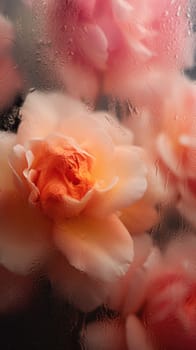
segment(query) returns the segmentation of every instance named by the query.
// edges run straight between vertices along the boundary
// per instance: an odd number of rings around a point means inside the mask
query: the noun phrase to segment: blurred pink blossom
[[[162,0],[158,1],[152,0],[145,1],[127,0],[75,0],[71,1],[53,0],[41,1],[31,1],[31,5],[39,15],[40,29],[51,42],[53,60],[60,79],[65,85],[68,91],[76,97],[95,98],[100,90],[104,93],[124,98],[131,98],[134,93],[134,83],[142,79],[146,72],[157,67],[163,67],[168,70],[179,69],[192,63],[193,57],[192,38],[190,32],[190,24],[188,4],[188,0]]]
[[[195,335],[196,331],[195,325],[196,317],[196,285],[195,262],[195,256],[194,247],[196,243],[195,236],[191,237],[186,234],[182,241],[174,243],[165,256],[166,263],[162,271],[153,278],[149,287],[147,296],[143,310],[142,318],[155,349],[162,349],[171,350],[176,349],[183,350],[188,349],[193,350],[196,346],[196,339]]]
[[[196,107],[196,89],[195,84],[185,77],[179,74],[172,74],[168,77],[159,72],[156,78],[151,80],[151,89],[150,94],[146,96],[146,101],[141,109],[138,111],[139,115],[132,116],[124,119],[124,124],[134,132],[136,144],[143,147],[152,163],[157,168],[157,172],[163,179],[166,196],[166,202],[171,204],[173,202],[192,224],[196,224],[194,212],[196,201],[196,182],[195,178],[196,160],[196,125],[195,121]]]
[[[167,350],[180,349],[178,350],[195,349],[196,344],[195,329],[196,310],[195,308],[196,296],[196,291],[195,254],[194,249],[196,241],[194,236],[186,233],[184,237],[173,242],[162,257],[157,255],[156,251],[152,251],[144,263],[138,267],[137,274],[131,276],[129,284],[122,284],[123,294],[119,318],[107,319],[89,324],[83,333],[83,340],[85,345],[85,349],[92,350],[110,349],[121,350],[153,350],[163,349]]]

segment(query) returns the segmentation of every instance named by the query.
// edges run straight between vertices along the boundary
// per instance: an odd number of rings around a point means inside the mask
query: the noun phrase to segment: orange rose
[[[79,102],[59,94],[51,94],[31,93],[27,99],[22,110],[22,121],[15,139],[10,138],[10,143],[2,141],[5,152],[3,151],[5,174],[13,173],[14,183],[6,182],[7,174],[3,179],[2,186],[10,200],[10,193],[14,192],[18,202],[22,201],[25,210],[20,204],[16,206],[29,215],[34,212],[34,224],[39,232],[40,223],[46,230],[46,242],[51,236],[55,246],[75,269],[84,272],[89,276],[102,281],[112,281],[126,272],[133,258],[133,246],[131,236],[119,218],[119,212],[142,197],[146,189],[146,168],[143,161],[143,151],[138,147],[132,145],[132,134],[106,113],[91,113]],[[23,231],[23,223],[16,220],[15,225]],[[10,151],[9,164],[6,165],[6,158],[8,147]],[[42,216],[49,228],[41,221]],[[5,202],[2,198],[2,207]]]

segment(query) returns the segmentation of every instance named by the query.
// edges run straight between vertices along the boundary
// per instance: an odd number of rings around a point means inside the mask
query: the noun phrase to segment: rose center
[[[67,196],[80,201],[92,187],[94,183],[92,172],[93,159],[86,152],[80,151],[71,146],[63,144],[65,145],[55,145],[45,147],[45,149],[34,161],[33,167],[36,171],[37,175],[34,182],[40,192],[40,199],[45,200],[50,198],[57,199],[61,199]]]

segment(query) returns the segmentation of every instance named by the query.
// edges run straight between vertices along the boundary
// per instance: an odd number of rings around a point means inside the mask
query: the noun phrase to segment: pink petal
[[[142,301],[143,303],[143,298],[146,292],[146,271],[144,271],[143,266],[145,262],[152,250],[152,240],[148,234],[144,234],[133,237],[134,249],[134,259],[127,272],[122,278],[114,283],[110,289],[110,292],[107,303],[108,303],[110,308],[121,312],[121,314],[126,315],[132,312],[136,312],[141,306]],[[141,288],[137,289],[139,284]]]
[[[66,257],[72,266],[81,271],[86,273],[93,278],[106,282],[113,281],[117,278],[125,274],[133,258],[133,247],[132,240],[128,232],[116,216],[112,215],[104,219],[97,220],[89,217],[78,217],[62,222],[58,222],[54,228],[54,236],[55,244]]]
[[[123,323],[118,320],[119,319],[115,320],[109,320],[100,322],[96,322],[88,325],[86,329],[83,334],[83,341],[86,350],[125,350],[126,348],[125,336],[125,332]],[[142,350],[144,349],[139,349]]]
[[[172,142],[166,134],[162,133],[158,136],[157,141],[157,148],[160,156],[168,168],[177,176],[181,176],[185,175],[183,167],[183,165],[178,157],[175,155],[173,147]]]
[[[102,30],[98,25],[89,24],[84,27],[83,34],[81,31],[81,37],[79,36],[78,44],[81,49],[83,55],[87,57],[89,60],[96,68],[101,69],[105,69],[106,67],[107,60],[108,56],[108,46],[107,39],[104,32]]]
[[[82,67],[79,63],[78,65],[70,63],[68,63],[63,65],[63,66],[59,64],[56,68],[58,77],[62,85],[66,87],[66,91],[74,97],[78,99],[84,99],[88,101],[94,101],[98,95],[99,89],[99,80],[97,76],[93,70],[88,67]]]
[[[127,318],[126,325],[126,335],[128,347],[128,350],[152,350],[152,346],[150,344],[148,339],[147,338],[147,334],[144,327],[140,321],[136,316],[132,315],[131,315]]]
[[[130,14],[132,14],[133,8],[130,3],[126,0],[112,0],[112,8],[115,16],[120,20],[125,21],[130,19]]]

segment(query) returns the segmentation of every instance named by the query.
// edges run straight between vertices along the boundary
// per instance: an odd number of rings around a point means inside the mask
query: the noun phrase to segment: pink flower
[[[41,27],[51,42],[55,66],[61,80],[71,94],[78,97],[95,98],[101,88],[103,92],[125,98],[131,98],[131,93],[134,93],[133,84],[149,70],[157,66],[172,69],[181,68],[192,62],[193,51],[191,47],[191,39],[189,33],[189,21],[187,17],[188,5],[187,0],[179,0],[172,2],[168,0],[159,1],[151,0],[147,1],[125,0],[88,0],[84,1],[78,0],[69,1],[53,0],[45,2],[41,0],[37,2],[31,1],[34,6],[38,16],[42,23]]]
[[[22,85],[21,78],[14,62],[11,57],[10,51],[12,47],[14,37],[13,32],[12,26],[11,26],[10,22],[0,15],[0,110],[6,107],[14,97],[20,89]]]
[[[11,236],[16,240],[16,257],[20,248],[22,252],[26,241],[26,250],[25,263],[21,252],[20,266],[29,270],[30,260],[34,263],[41,263],[51,256],[51,249],[52,245],[62,253],[72,267],[86,274],[90,277],[101,281],[110,282],[123,275],[127,270],[133,258],[133,243],[129,233],[118,217],[118,211],[129,206],[142,197],[146,189],[146,168],[142,159],[143,153],[141,149],[132,145],[132,134],[121,126],[112,118],[104,112],[96,113],[90,113],[81,103],[59,94],[50,94],[34,93],[29,95],[22,110],[22,121],[16,136],[1,134],[2,150],[1,161],[4,166],[0,181],[1,197],[1,213],[5,212],[0,221],[0,228],[4,233],[9,226],[9,234],[3,235],[3,243],[7,248],[4,260],[4,265],[15,266],[8,248],[12,246]],[[31,230],[24,241],[20,237],[27,232],[29,219],[32,223]],[[15,235],[14,231],[19,232],[19,239]],[[5,244],[10,236],[10,245]],[[13,202],[8,211],[8,204]],[[10,177],[12,172],[14,182]]]
[[[151,83],[152,88],[150,94],[146,96],[146,100],[142,109],[140,109],[140,116],[133,117],[125,120],[125,125],[130,127],[134,132],[136,143],[144,148],[149,158],[157,169],[157,173],[162,176],[165,184],[164,189],[167,193],[166,203],[173,201],[182,214],[185,215],[192,224],[196,224],[194,215],[195,205],[196,186],[195,175],[196,163],[195,161],[196,147],[195,139],[196,135],[195,118],[196,108],[196,93],[195,84],[180,74],[173,74],[169,77],[164,77],[161,72]]]
[[[196,184],[195,174],[196,164],[195,160],[196,150],[195,138],[196,136],[195,120],[196,106],[196,92],[195,85],[192,83],[182,79],[181,84],[178,86],[174,84],[172,94],[167,103],[163,103],[161,118],[161,125],[160,130],[157,136],[156,145],[158,156],[160,160],[160,164],[162,171],[167,177],[170,183],[176,190],[179,195],[178,197],[177,206],[183,215],[185,215],[190,222],[195,225],[196,225],[194,211],[196,200],[195,184]],[[170,122],[170,128],[168,126]]]
[[[196,307],[196,285],[195,262],[195,258],[194,247],[196,242],[194,236],[188,236],[186,232],[186,236],[179,242],[174,243],[169,249],[165,258],[167,262],[167,264],[159,275],[157,274],[153,279],[148,290],[148,295],[143,310],[143,321],[147,330],[156,349],[161,349],[163,348],[167,350],[176,349],[182,350],[189,349],[195,349],[196,343],[195,333]]]
[[[109,320],[107,319],[89,324],[83,334],[85,349],[91,350],[96,349],[135,350],[153,350],[163,349],[167,350],[176,349],[182,350],[189,349],[195,349],[196,344],[195,331],[195,325],[196,313],[195,309],[196,295],[195,252],[194,254],[195,241],[195,237],[186,233],[183,239],[173,242],[162,258],[154,259],[152,253],[144,264],[136,272],[135,278],[132,274],[128,284],[121,286],[124,291],[119,317]]]

